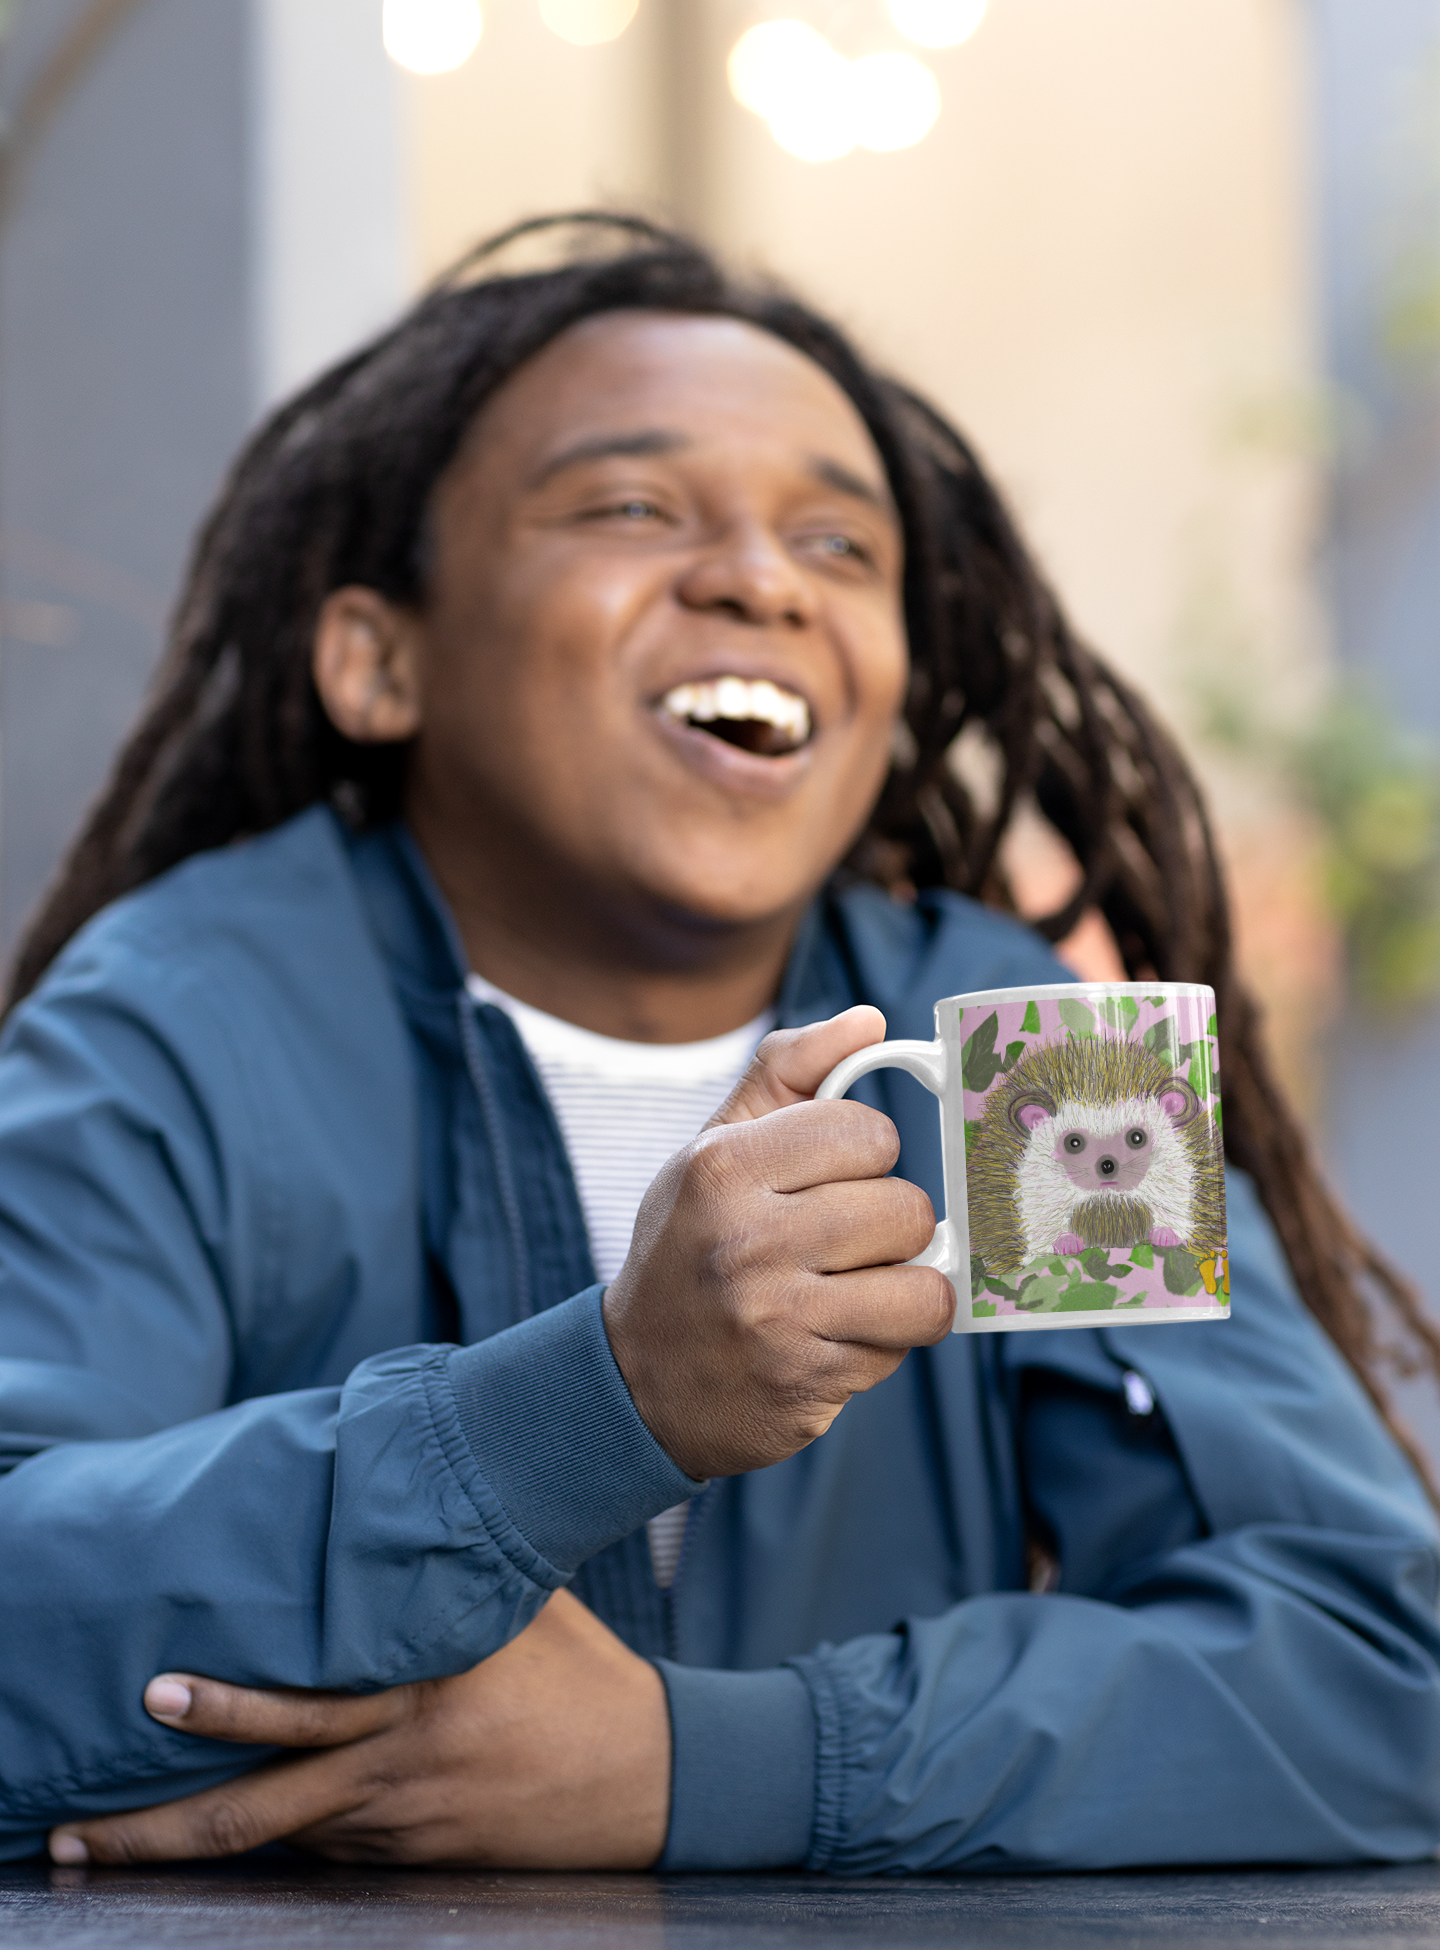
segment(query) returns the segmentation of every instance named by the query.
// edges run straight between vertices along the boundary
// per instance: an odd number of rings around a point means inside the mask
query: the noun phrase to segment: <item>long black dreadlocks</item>
[[[631,216],[589,211],[521,224],[473,251],[391,330],[282,405],[246,446],[201,534],[150,701],[20,946],[6,1006],[23,999],[72,934],[101,906],[193,854],[275,826],[308,805],[327,800],[358,825],[390,820],[401,810],[406,750],[347,741],[326,718],[310,676],[311,638],[320,604],[336,586],[365,583],[402,605],[425,600],[424,527],[430,497],[477,412],[520,365],[576,321],[616,308],[732,316],[798,347],[835,379],[862,415],[887,469],[906,537],[905,604],[913,671],[906,714],[909,732],[850,866],[886,884],[943,885],[1006,904],[999,848],[1017,808],[1031,801],[1072,850],[1081,874],[1070,900],[1036,925],[1057,941],[1093,906],[1106,918],[1131,978],[1203,982],[1215,988],[1225,1055],[1225,1150],[1255,1181],[1305,1300],[1388,1418],[1384,1368],[1440,1370],[1440,1338],[1413,1289],[1358,1232],[1322,1181],[1264,1055],[1256,1008],[1236,977],[1226,891],[1200,792],[1180,753],[1137,695],[1076,639],[967,442],[915,393],[872,370],[833,325],[777,287],[734,280],[695,242]],[[963,733],[988,745],[998,783],[987,805],[966,786],[952,756]],[[493,261],[518,239],[539,237],[563,247],[548,267],[505,274]],[[1382,1346],[1372,1299],[1401,1335]]]

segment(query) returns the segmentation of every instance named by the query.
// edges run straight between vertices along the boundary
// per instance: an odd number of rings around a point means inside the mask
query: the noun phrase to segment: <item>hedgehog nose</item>
[[[1100,1177],[1106,1179],[1113,1177],[1117,1170],[1117,1163],[1114,1157],[1109,1155],[1104,1155],[1097,1161],[1096,1170]]]

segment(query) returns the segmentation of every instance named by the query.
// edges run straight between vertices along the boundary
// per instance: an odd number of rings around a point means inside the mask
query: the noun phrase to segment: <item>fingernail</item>
[[[190,1688],[177,1679],[164,1676],[152,1679],[145,1690],[144,1703],[150,1715],[160,1718],[181,1718],[190,1710],[193,1702]]]
[[[52,1835],[49,1841],[49,1852],[53,1862],[64,1865],[72,1865],[86,1862],[89,1858],[87,1846],[78,1835],[60,1832]]]

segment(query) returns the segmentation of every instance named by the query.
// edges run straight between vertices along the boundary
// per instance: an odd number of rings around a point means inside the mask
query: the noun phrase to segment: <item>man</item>
[[[1223,1327],[952,1339],[949,1285],[906,1261],[928,1240],[939,1165],[933,1106],[886,1077],[863,1103],[810,1101],[835,1060],[883,1034],[926,1035],[934,996],[1061,972],[1020,924],[939,889],[910,900],[833,878],[947,710],[923,618],[945,579],[920,495],[926,449],[806,316],[682,290],[704,261],[662,241],[616,263],[444,294],[261,431],[202,544],[169,678],[36,937],[67,933],[118,884],[146,883],[77,933],[12,1020],[0,1066],[0,1244],[13,1470],[1,1489],[5,1835],[67,1861],[226,1852],[281,1835],[337,1857],[551,1866],[915,1868],[1418,1855],[1437,1837],[1434,1530],[1421,1489],[1344,1361],[1297,1299],[1252,1191],[1231,1183],[1233,1320]],[[976,611],[972,686],[1031,585],[996,505],[972,482],[958,596]],[[645,1158],[688,1073],[725,1100],[698,1139]],[[675,1053],[639,1130],[636,1045]],[[1058,1590],[1027,1589],[1036,1556],[1058,1564]],[[923,791],[939,823],[945,737]]]

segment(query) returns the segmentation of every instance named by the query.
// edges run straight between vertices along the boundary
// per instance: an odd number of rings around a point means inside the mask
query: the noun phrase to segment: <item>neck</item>
[[[508,994],[550,1014],[603,1035],[636,1042],[679,1043],[708,1039],[745,1025],[774,1004],[805,904],[758,922],[724,925],[683,914],[628,911],[623,903],[600,900],[592,891],[543,884],[544,899],[536,901],[538,875],[525,875],[522,884],[482,869],[412,819],[416,836],[454,918],[471,969]]]

